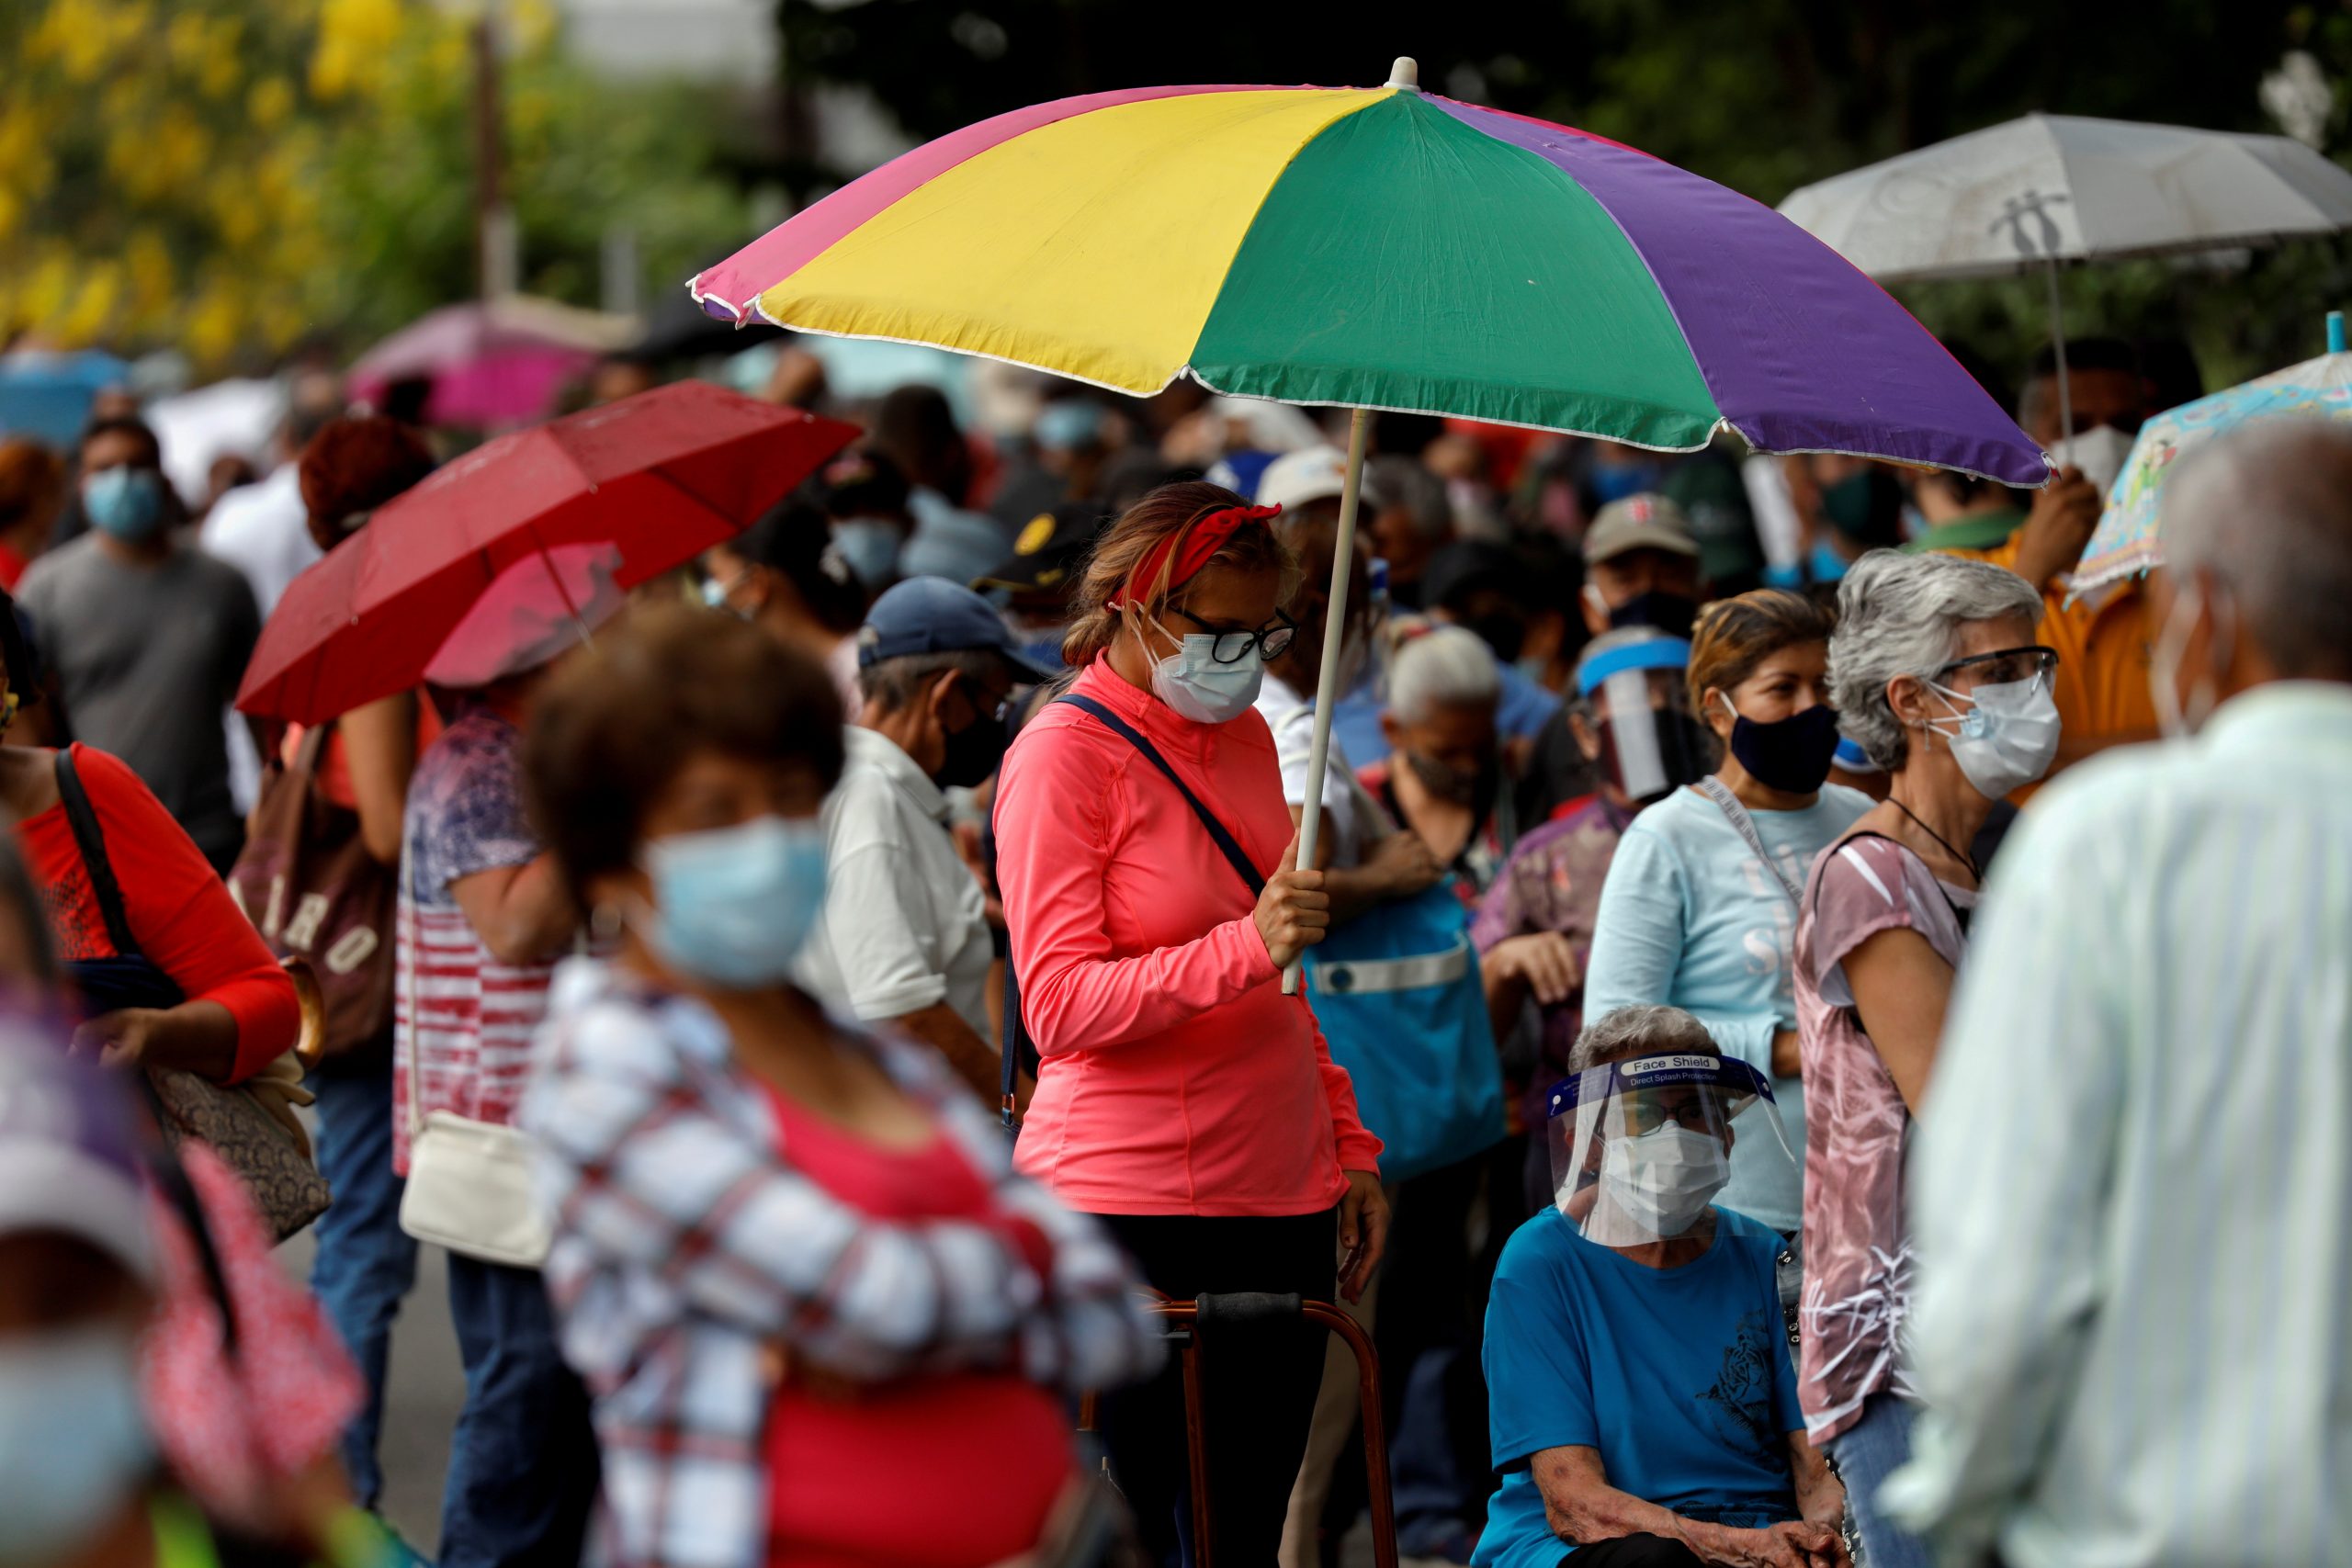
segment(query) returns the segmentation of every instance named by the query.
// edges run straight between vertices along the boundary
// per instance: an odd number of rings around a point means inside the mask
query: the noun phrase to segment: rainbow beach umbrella
[[[1831,451],[1956,468],[2020,486],[2044,482],[2044,457],[1929,334],[1868,277],[1772,209],[1637,151],[1574,130],[1420,93],[1406,58],[1379,89],[1216,85],[1133,89],[1072,97],[1001,115],[920,147],[825,197],[690,283],[707,313],[823,333],[904,340],[1009,361],[1141,396],[1186,375],[1217,392],[1356,409],[1331,602],[1343,602],[1368,410],[1412,411],[1572,432],[1661,450],[1696,450],[1726,427],[1763,452]],[[1325,649],[1310,777],[1323,767],[1337,642]],[[1317,813],[1310,800],[1302,829],[1302,863],[1315,852]]]

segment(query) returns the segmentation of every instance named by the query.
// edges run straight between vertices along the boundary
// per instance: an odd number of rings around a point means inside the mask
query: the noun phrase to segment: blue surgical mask
[[[1091,445],[1100,434],[1102,419],[1102,408],[1088,398],[1071,398],[1049,402],[1040,411],[1032,434],[1039,447],[1068,451]]]
[[[153,470],[120,465],[88,476],[84,481],[82,494],[84,511],[93,527],[127,542],[141,543],[153,536],[164,521],[161,475]]]
[[[831,530],[832,544],[858,581],[871,592],[888,586],[897,577],[899,558],[903,540],[902,529],[893,522],[872,518],[855,518],[834,521]]]
[[[134,1343],[117,1330],[93,1327],[11,1337],[0,1342],[0,1562],[40,1562],[64,1556],[103,1527],[147,1476],[155,1461],[140,1404]]]
[[[724,989],[749,990],[782,983],[789,976],[795,957],[821,913],[826,895],[828,851],[824,830],[819,819],[763,816],[739,825],[652,840],[645,849],[645,864],[653,885],[656,907],[640,917],[642,937],[667,965],[680,973]]]
[[[1250,709],[1260,693],[1264,673],[1259,651],[1253,645],[1242,659],[1227,665],[1216,662],[1213,655],[1216,637],[1204,633],[1178,638],[1155,618],[1151,623],[1178,645],[1176,651],[1153,665],[1152,690],[1174,713],[1202,724],[1225,724]]]

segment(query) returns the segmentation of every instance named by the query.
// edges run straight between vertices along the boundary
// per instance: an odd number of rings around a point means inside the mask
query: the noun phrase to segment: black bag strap
[[[1022,1018],[1019,987],[1007,937],[1002,954],[1002,1010],[1000,1047],[1002,1126],[1010,1133],[1018,1132],[1018,1076],[1023,1067],[1036,1060]]]
[[[1229,831],[1190,790],[1165,758],[1148,739],[1099,701],[1072,693],[1056,698],[1091,715],[1130,743],[1175,786],[1254,898],[1263,894],[1265,882]]]
[[[1254,898],[1263,893],[1264,881],[1231,833],[1192,792],[1156,747],[1141,733],[1096,699],[1067,692],[1053,701],[1078,707],[1128,741],[1175,786]],[[1036,1060],[1022,1018],[1018,980],[1007,942],[1003,970],[1002,1023],[1001,1032],[1001,1118],[1007,1132],[1018,1133],[1019,1121],[1016,1111],[1018,1072],[1025,1063]]]
[[[131,932],[123,898],[107,854],[101,826],[67,747],[55,751],[55,777],[66,815],[111,944],[119,957],[141,957],[141,952]]]

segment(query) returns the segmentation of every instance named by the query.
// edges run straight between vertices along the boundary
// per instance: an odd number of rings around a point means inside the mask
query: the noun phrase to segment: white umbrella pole
[[[2059,264],[2054,259],[2050,262],[2046,273],[2050,320],[2062,422],[2062,439],[2070,443],[2075,433],[2072,419],[2071,396],[2059,281]]]
[[[1345,475],[1336,536],[1313,720],[1298,841],[1297,865],[1304,870],[1316,866],[1318,845],[1320,804],[1328,761],[1334,705],[1342,694],[1336,689],[1345,631],[1362,479],[1372,415],[1369,410],[1359,408],[1352,412]],[[1284,971],[1282,987],[1283,995],[1296,995],[1301,969],[1295,962]]]

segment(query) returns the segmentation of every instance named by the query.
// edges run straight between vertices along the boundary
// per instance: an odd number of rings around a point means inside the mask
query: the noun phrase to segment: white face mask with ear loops
[[[1982,685],[1964,694],[1931,682],[1927,683],[1952,714],[1951,728],[1940,721],[1928,721],[1926,727],[1945,736],[1952,755],[1972,787],[1990,800],[1999,800],[2025,784],[2040,781],[2054,760],[2061,737],[2061,719],[2049,682],[2036,678]],[[1964,712],[1952,705],[1954,697],[1971,705]]]
[[[1217,637],[1211,633],[1178,637],[1153,616],[1142,617],[1176,645],[1176,650],[1152,666],[1152,691],[1179,716],[1197,723],[1219,725],[1234,720],[1253,705],[1261,689],[1264,672],[1259,649],[1253,645],[1241,659],[1231,663],[1218,663],[1213,655]]]

